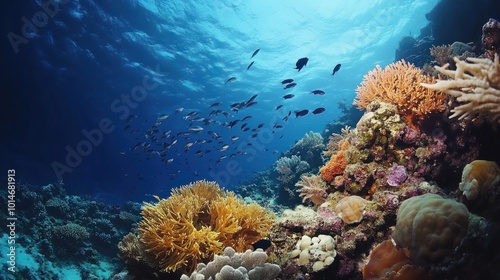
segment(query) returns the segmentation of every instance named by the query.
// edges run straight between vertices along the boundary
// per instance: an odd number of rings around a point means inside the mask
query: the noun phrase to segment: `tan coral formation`
[[[495,55],[494,61],[487,59],[473,58],[469,58],[465,61],[461,61],[455,58],[457,70],[448,70],[449,63],[441,67],[436,66],[437,70],[452,79],[446,80],[440,80],[433,84],[425,83],[420,84],[429,89],[438,90],[455,97],[457,101],[464,104],[455,107],[450,111],[453,113],[450,118],[458,117],[460,119],[468,119],[479,115],[483,117],[493,124],[500,124],[500,67],[498,55]]]
[[[312,202],[316,206],[320,205],[325,201],[328,194],[326,191],[326,182],[318,175],[312,175],[308,176],[307,174],[302,174],[300,181],[294,185],[300,188],[296,191],[300,193],[299,196],[302,197],[302,201],[303,203],[308,200]]]
[[[459,185],[459,189],[463,192],[463,194],[468,200],[472,200],[478,198],[478,196],[483,195],[494,185],[500,181],[500,169],[498,165],[492,161],[480,160],[475,160],[465,166],[462,173],[462,179]]]
[[[339,201],[335,207],[335,212],[337,213],[338,217],[342,219],[345,223],[350,224],[358,223],[362,220],[365,207],[369,201],[366,200],[361,197],[353,195],[354,196],[348,196],[343,198]]]
[[[402,202],[398,211],[396,225],[392,237],[398,246],[408,249],[410,259],[419,265],[426,265],[437,264],[447,256],[453,253],[467,232],[469,221],[469,212],[464,204],[455,201],[451,199],[447,199],[435,194],[424,194],[424,195],[413,197]]]

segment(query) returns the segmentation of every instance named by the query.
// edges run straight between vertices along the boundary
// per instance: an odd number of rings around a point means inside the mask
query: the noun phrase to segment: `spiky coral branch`
[[[465,103],[455,107],[451,110],[452,114],[450,118],[458,117],[460,119],[467,119],[480,115],[492,123],[500,124],[500,67],[498,55],[495,55],[494,61],[487,59],[473,58],[469,58],[465,61],[461,61],[455,58],[457,70],[448,70],[449,65],[447,64],[442,67],[436,66],[436,69],[443,74],[451,78],[450,80],[440,80],[433,84],[421,83],[421,85],[429,89],[438,90],[455,97],[458,102]]]

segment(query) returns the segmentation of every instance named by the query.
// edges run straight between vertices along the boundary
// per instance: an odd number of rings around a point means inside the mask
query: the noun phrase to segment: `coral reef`
[[[444,111],[444,102],[447,96],[436,90],[425,88],[420,85],[420,83],[434,83],[434,78],[422,74],[420,69],[411,64],[402,60],[387,66],[383,69],[378,65],[365,76],[361,84],[356,91],[356,98],[353,103],[361,109],[365,109],[369,103],[375,100],[391,103],[396,105],[400,113],[411,126],[416,127],[421,124],[425,117],[432,113]]]
[[[500,124],[500,67],[498,55],[495,55],[494,62],[488,59],[468,58],[469,63],[455,59],[457,70],[449,70],[447,65],[440,67],[436,66],[437,70],[452,79],[446,80],[440,80],[432,84],[424,81],[421,85],[429,89],[438,90],[455,97],[458,102],[465,103],[455,107],[450,111],[453,113],[449,118],[459,117],[459,119],[469,119],[478,116],[483,117],[490,122],[494,124]]]
[[[198,181],[177,189],[172,190],[171,196],[167,199],[158,199],[157,204],[145,203],[142,209],[143,220],[138,224],[138,232],[142,258],[148,265],[161,271],[186,272],[192,272],[198,263],[210,260],[214,254],[221,254],[224,247],[233,247],[238,251],[243,251],[249,248],[252,244],[265,237],[273,221],[273,215],[268,214],[266,210],[256,204],[246,204],[231,192],[227,192],[220,188],[215,182]]]
[[[108,205],[91,198],[67,194],[65,188],[62,184],[52,184],[41,186],[31,186],[19,183],[16,190],[16,214],[18,218],[16,225],[16,256],[18,260],[15,273],[16,279],[68,279],[63,273],[70,271],[82,279],[108,279],[122,267],[123,263],[116,257],[119,251],[116,245],[122,236],[128,232],[133,223],[132,221],[124,221],[118,214],[122,211],[139,214],[140,205],[136,203],[128,203],[120,207],[113,205]],[[0,204],[7,205],[7,194],[0,190]],[[5,212],[0,214],[3,220],[8,220]],[[5,231],[0,230],[0,238],[8,235],[2,235]],[[7,243],[7,239],[1,241]]]
[[[248,250],[243,253],[237,253],[232,247],[226,247],[224,250],[222,255],[215,255],[214,260],[209,262],[208,264],[200,263],[197,267],[197,271],[193,272],[190,276],[183,274],[180,279],[183,280],[211,279],[230,280],[272,280],[276,278],[280,272],[280,268],[277,264],[266,263],[268,256],[261,248],[254,251]]]
[[[438,195],[434,194],[426,194],[403,201],[398,211],[396,226],[392,236],[398,246],[408,249],[410,258],[416,263],[420,265],[427,265],[439,263],[447,256],[451,254],[460,243],[467,232],[469,221],[469,212],[463,204],[450,199],[445,199]]]

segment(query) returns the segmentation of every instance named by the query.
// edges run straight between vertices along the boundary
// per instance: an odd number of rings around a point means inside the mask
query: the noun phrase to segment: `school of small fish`
[[[165,165],[180,164],[189,164],[189,158],[188,153],[193,152],[196,156],[201,158],[210,153],[220,153],[215,158],[215,163],[206,165],[208,172],[228,158],[232,158],[240,156],[255,156],[255,149],[250,148],[254,145],[254,139],[258,137],[260,130],[266,127],[274,134],[284,127],[283,123],[277,122],[271,124],[261,123],[253,127],[250,122],[252,115],[242,116],[239,112],[258,104],[257,98],[259,94],[255,94],[249,99],[226,105],[226,109],[222,109],[224,101],[216,102],[207,106],[209,113],[197,111],[191,111],[183,114],[184,108],[180,107],[169,113],[162,113],[151,122],[148,118],[141,124],[137,119],[138,115],[129,115],[124,129],[138,136],[134,139],[140,141],[130,148],[131,152],[138,153],[145,152],[147,161],[157,156]],[[310,110],[306,108],[293,111],[296,118],[306,116],[311,112],[314,116],[325,112],[326,108],[321,107]],[[220,129],[212,126],[225,127],[229,130],[235,130],[234,135],[225,139],[216,131]],[[297,87],[297,83],[292,79],[286,79],[281,82],[285,91]],[[309,60],[306,56],[297,60],[295,69],[301,71],[307,64]],[[176,133],[172,132],[172,125],[180,122],[185,122],[185,129]],[[174,179],[176,175],[180,173],[180,169],[168,168],[170,179]],[[292,111],[284,111],[285,115],[281,118],[281,122],[287,122],[292,114]],[[324,95],[325,91],[318,89],[309,91],[313,95]],[[225,85],[237,81],[238,77],[232,76],[225,81]],[[290,93],[283,96],[284,100],[291,99],[296,96]],[[256,49],[249,59],[253,59],[259,53],[260,49]],[[341,64],[337,64],[334,68],[332,75],[339,71]],[[255,59],[246,68],[246,72],[254,65]],[[275,107],[275,111],[282,109],[284,105],[280,104]],[[154,121],[149,127],[143,125]],[[193,171],[193,176],[198,176],[198,172]],[[248,135],[241,134],[248,131]],[[127,154],[123,150],[120,154]],[[275,149],[274,154],[279,153]],[[280,134],[279,139],[284,136]],[[133,130],[133,126],[138,128]]]

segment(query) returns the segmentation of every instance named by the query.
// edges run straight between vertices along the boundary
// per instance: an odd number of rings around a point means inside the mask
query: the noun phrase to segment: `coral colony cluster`
[[[214,182],[198,181],[173,191],[168,199],[160,199],[154,204],[146,203],[142,209],[142,219],[135,230],[120,242],[121,255],[128,265],[129,274],[147,276],[157,280],[167,276],[173,279],[492,279],[500,277],[496,265],[500,256],[493,251],[500,243],[496,237],[499,232],[500,169],[495,161],[488,160],[484,146],[498,148],[498,138],[492,145],[476,134],[480,131],[493,131],[500,123],[500,67],[498,53],[486,58],[449,59],[454,53],[449,45],[431,49],[434,56],[441,55],[440,61],[455,63],[436,67],[437,78],[402,60],[382,68],[378,66],[367,74],[358,88],[354,105],[365,112],[353,128],[345,127],[340,133],[323,136],[318,133],[309,132],[277,161],[271,170],[264,172],[253,182],[238,189],[236,194],[222,189]],[[485,28],[498,23],[490,19]],[[488,53],[499,48],[488,47]],[[497,35],[490,31],[485,37]]]
[[[115,275],[113,279],[356,279],[500,279],[498,270],[500,241],[500,176],[497,129],[500,124],[500,102],[499,23],[492,19],[484,27],[483,42],[487,52],[479,57],[450,58],[470,51],[468,44],[458,43],[430,48],[435,60],[447,64],[423,70],[402,59],[384,68],[378,66],[365,75],[353,103],[364,113],[354,126],[324,135],[310,131],[276,162],[271,169],[260,173],[257,178],[233,192],[224,190],[215,182],[197,181],[173,190],[168,198],[155,197],[156,202],[117,209],[88,200],[66,195],[59,186],[45,186],[40,193],[22,190],[24,212],[37,213],[37,218],[24,221],[23,232],[29,232],[32,239],[21,244],[34,244],[26,249],[33,252],[39,263],[48,266],[55,257],[85,264],[88,270],[80,269],[84,279],[109,279],[92,268],[105,258],[114,264],[126,262],[126,269]],[[19,272],[26,279],[57,279],[51,274],[32,276],[30,271],[50,271],[41,267],[33,267]],[[117,244],[121,261],[116,258],[115,244]]]

